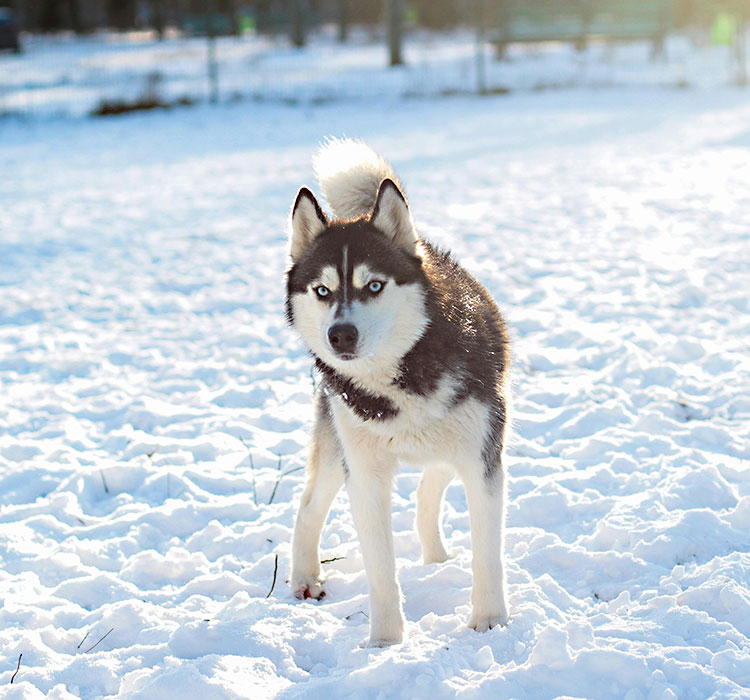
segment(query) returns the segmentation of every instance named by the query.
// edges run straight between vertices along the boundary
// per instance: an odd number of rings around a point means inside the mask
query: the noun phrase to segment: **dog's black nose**
[[[328,337],[330,345],[337,354],[349,354],[353,352],[356,346],[358,338],[358,333],[357,329],[353,324],[347,323],[337,323],[330,327],[328,331]]]

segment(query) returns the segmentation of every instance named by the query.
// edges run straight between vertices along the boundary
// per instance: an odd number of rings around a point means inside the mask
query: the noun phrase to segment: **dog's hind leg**
[[[294,595],[301,599],[310,597],[320,599],[324,594],[320,572],[319,544],[322,530],[333,500],[343,484],[345,475],[342,455],[325,401],[320,397],[313,433],[307,470],[307,482],[299,507],[292,542],[292,572],[290,583]]]
[[[424,471],[417,490],[417,506],[416,525],[422,547],[423,559],[424,564],[445,562],[449,556],[445,549],[442,535],[441,520],[441,510],[443,495],[446,488],[453,478],[453,472],[449,468],[441,467],[426,467]]]
[[[481,632],[485,631],[497,625],[506,625],[508,618],[505,590],[505,575],[503,563],[503,529],[504,525],[505,477],[502,465],[498,463],[492,474],[488,475],[485,470],[484,460],[473,460],[459,467],[459,474],[465,486],[469,511],[472,546],[472,560],[473,582],[471,597],[472,609],[469,627]]]

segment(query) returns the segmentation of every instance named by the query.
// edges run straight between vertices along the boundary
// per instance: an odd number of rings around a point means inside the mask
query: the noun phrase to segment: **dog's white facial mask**
[[[424,290],[421,284],[398,284],[391,278],[380,275],[367,283],[377,282],[382,286],[380,291],[365,300],[358,298],[344,302],[326,303],[317,290],[324,280],[330,283],[331,277],[329,272],[315,280],[304,294],[295,294],[292,299],[295,327],[314,354],[326,363],[343,373],[354,377],[392,368],[422,336],[427,326],[427,318],[424,307]],[[331,344],[330,331],[342,325],[352,325],[356,329],[357,341],[351,358],[342,358]]]

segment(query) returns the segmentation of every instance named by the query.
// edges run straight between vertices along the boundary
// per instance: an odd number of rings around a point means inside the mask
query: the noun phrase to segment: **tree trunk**
[[[77,34],[82,34],[84,29],[81,21],[80,6],[79,0],[67,0],[68,10],[68,17],[71,29]]]
[[[63,29],[63,20],[61,16],[60,6],[53,0],[47,0],[42,4],[39,16],[39,28],[44,32],[55,32]]]
[[[109,24],[119,30],[123,31],[128,29],[132,29],[135,25],[135,4],[133,0],[109,0],[108,7],[108,18]]]

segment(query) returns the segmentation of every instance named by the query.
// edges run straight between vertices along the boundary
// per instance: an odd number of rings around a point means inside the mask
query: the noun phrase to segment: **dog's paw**
[[[376,637],[372,637],[363,645],[368,648],[382,648],[402,643],[403,639],[403,630],[398,633],[399,634],[386,636],[379,635]]]
[[[485,632],[497,626],[506,626],[508,622],[508,616],[507,611],[503,610],[499,612],[490,614],[476,612],[472,613],[468,626],[478,632]]]
[[[317,600],[321,600],[325,595],[325,591],[323,587],[323,583],[320,579],[311,577],[293,577],[291,586],[294,596],[298,599],[302,600],[310,598]]]
[[[372,648],[376,648],[385,647],[402,643],[404,635],[405,622],[400,608],[395,607],[389,611],[383,611],[378,615],[374,615],[371,619],[369,640],[364,646]]]

